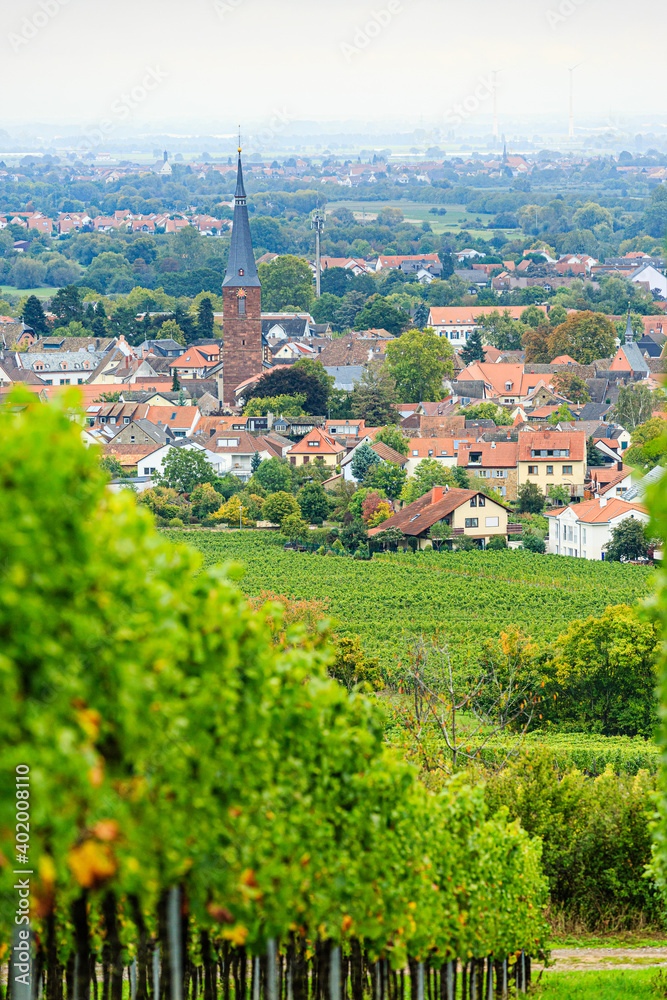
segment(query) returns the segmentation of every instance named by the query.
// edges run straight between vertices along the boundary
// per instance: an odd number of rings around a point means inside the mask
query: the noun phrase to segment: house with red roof
[[[346,446],[317,426],[297,443],[289,452],[289,459],[291,464],[298,467],[312,463],[317,463],[333,468],[340,465],[347,452]]]
[[[457,538],[464,536],[471,538],[481,548],[485,548],[492,537],[499,535],[507,536],[509,508],[478,491],[437,486],[422,497],[410,504],[369,532],[370,538],[389,528],[397,528],[407,538],[415,538],[420,549],[431,545],[430,532],[434,525],[441,524],[451,529],[451,542],[455,547]]]
[[[583,431],[532,430],[519,432],[518,477],[519,488],[526,483],[535,483],[546,497],[552,487],[563,486],[568,490],[571,497],[583,497],[587,462],[586,435]]]
[[[547,512],[549,523],[549,553],[577,557],[600,561],[605,559],[606,550],[611,538],[613,529],[626,519],[632,517],[644,524],[648,523],[650,519],[648,511],[643,505],[615,497],[602,496]]]

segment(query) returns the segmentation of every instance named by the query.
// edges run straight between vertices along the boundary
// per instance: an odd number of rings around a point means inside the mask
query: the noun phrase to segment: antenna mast
[[[311,229],[315,230],[316,246],[315,274],[316,284],[316,298],[321,298],[321,235],[324,229],[324,216],[318,208],[314,213],[311,220]]]

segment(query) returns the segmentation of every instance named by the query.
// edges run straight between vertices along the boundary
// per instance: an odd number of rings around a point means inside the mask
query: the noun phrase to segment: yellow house
[[[519,488],[526,483],[535,483],[546,496],[552,486],[564,486],[574,498],[583,496],[587,463],[586,456],[586,436],[584,431],[553,431],[520,432],[519,437],[518,480]]]
[[[295,466],[305,465],[317,461],[321,464],[334,468],[340,464],[346,453],[345,445],[338,443],[335,439],[320,428],[314,428],[297,444],[290,449],[289,454],[290,463]]]

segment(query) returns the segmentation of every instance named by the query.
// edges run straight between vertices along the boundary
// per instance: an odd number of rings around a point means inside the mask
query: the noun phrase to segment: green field
[[[12,286],[2,285],[0,288],[0,297],[12,296],[22,298],[26,296],[33,295],[41,299],[47,299],[52,297],[58,289],[55,287],[42,286],[42,287],[26,289],[19,289]]]
[[[545,972],[534,990],[533,996],[542,1000],[648,1000],[667,994],[655,992],[654,985],[659,974],[657,969],[630,969],[632,970],[576,972]]]
[[[399,199],[388,201],[353,201],[343,200],[327,203],[326,212],[332,213],[339,208],[347,208],[359,219],[374,220],[381,208],[396,208],[402,211],[406,220],[414,223],[429,222],[434,233],[468,231],[471,235],[489,237],[489,228],[480,228],[480,224],[485,227],[494,219],[494,214],[469,212],[463,205],[445,205],[423,202],[414,202]],[[429,213],[431,207],[446,208],[447,215],[442,216]],[[508,234],[515,231],[507,230]]]
[[[408,652],[412,638],[419,635],[436,636],[450,647],[454,659],[459,663],[476,654],[484,640],[495,637],[514,624],[541,643],[550,642],[567,629],[572,620],[601,614],[609,604],[632,603],[647,596],[652,587],[653,569],[536,555],[526,552],[472,552],[377,556],[370,562],[283,551],[277,535],[248,531],[196,531],[170,531],[170,537],[181,537],[203,553],[205,565],[234,560],[246,566],[240,585],[245,592],[254,596],[265,590],[300,599],[326,600],[341,634],[359,634],[368,652],[378,655],[389,676]]]

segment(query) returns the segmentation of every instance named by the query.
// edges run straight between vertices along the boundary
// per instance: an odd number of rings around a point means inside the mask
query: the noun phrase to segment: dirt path
[[[637,948],[553,948],[550,960],[554,963],[549,970],[557,972],[572,971],[590,971],[619,969],[629,969],[667,966],[667,947],[641,947]]]

